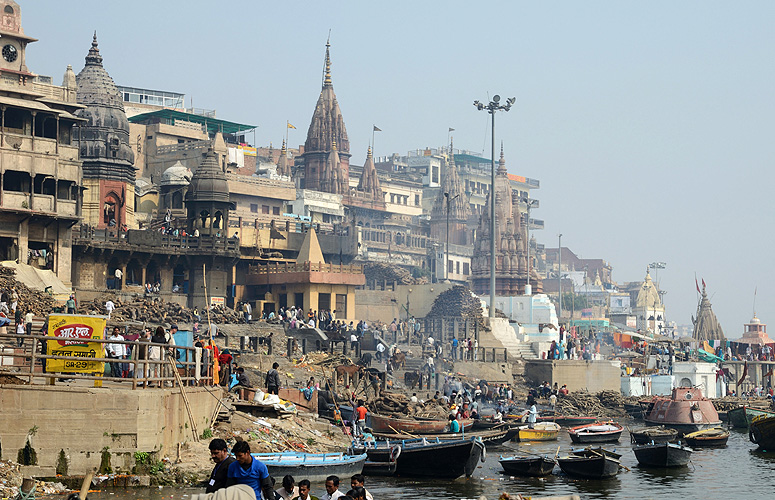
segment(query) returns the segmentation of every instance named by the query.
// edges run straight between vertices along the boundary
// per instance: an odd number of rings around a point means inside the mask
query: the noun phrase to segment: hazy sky
[[[451,126],[456,147],[480,151],[489,147],[486,113],[476,111],[471,102],[496,94],[518,98],[513,109],[497,117],[496,138],[504,141],[509,172],[541,180],[540,207],[533,215],[546,221],[546,229],[535,233],[539,242],[557,247],[557,233],[580,257],[607,259],[618,282],[643,279],[648,262],[667,262],[658,276],[665,291],[668,319],[685,325],[696,310],[695,274],[706,281],[715,311],[728,337],[737,338],[752,314],[754,291],[758,286],[757,316],[774,324],[773,211],[774,102],[775,2],[650,1],[486,2],[455,1],[421,2],[289,2],[169,0],[104,1],[20,0],[26,34],[41,39],[29,47],[27,62],[33,72],[50,75],[59,83],[68,63],[80,72],[95,29],[106,68],[118,84],[186,93],[186,105],[217,110],[219,118],[258,125],[257,144],[280,146],[287,119],[299,129],[291,131],[290,144],[302,144],[321,85],[325,41],[331,29],[333,84],[347,125],[354,165],[363,163],[374,123],[383,130],[376,138],[376,155],[444,145]]]

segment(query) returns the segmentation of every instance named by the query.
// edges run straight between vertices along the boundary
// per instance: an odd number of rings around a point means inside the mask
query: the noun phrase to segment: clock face
[[[4,59],[8,62],[14,62],[18,56],[18,52],[15,46],[10,44],[6,44],[2,49],[2,55]]]

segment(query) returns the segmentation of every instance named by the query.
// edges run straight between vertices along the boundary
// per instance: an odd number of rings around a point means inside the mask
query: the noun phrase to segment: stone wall
[[[565,383],[570,392],[584,390],[592,393],[607,390],[613,390],[620,391],[621,387],[620,376],[621,370],[619,361],[550,360],[528,360],[525,367],[525,376],[532,385],[537,385],[547,380],[552,385],[556,382],[561,386]]]
[[[135,451],[154,453],[157,460],[165,456],[175,457],[177,443],[193,440],[190,420],[179,388],[138,390],[118,388],[56,387],[44,386],[0,385],[0,460],[16,460],[18,451],[24,447],[28,439],[37,456],[36,475],[53,476],[61,450],[66,455],[68,474],[82,474],[99,466],[104,454],[109,454],[112,471],[130,472],[133,466]],[[199,435],[209,426],[217,401],[205,388],[189,387],[186,391]]]

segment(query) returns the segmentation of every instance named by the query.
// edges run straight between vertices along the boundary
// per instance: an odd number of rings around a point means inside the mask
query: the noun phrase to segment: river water
[[[623,455],[621,461],[630,471],[623,470],[614,478],[603,480],[579,480],[566,477],[556,466],[555,474],[546,478],[529,478],[511,477],[503,473],[498,461],[499,456],[513,456],[517,450],[554,456],[559,445],[562,454],[572,446],[567,432],[562,431],[560,440],[540,443],[509,443],[487,449],[486,459],[470,479],[460,478],[454,481],[417,479],[367,477],[366,486],[376,500],[475,499],[482,495],[495,500],[502,491],[538,496],[578,494],[583,499],[666,499],[701,500],[738,498],[745,499],[760,499],[775,498],[775,453],[759,453],[744,432],[732,431],[727,448],[695,450],[690,466],[678,469],[646,469],[638,467],[627,432],[623,433],[620,443],[605,445],[606,449],[614,449]],[[90,500],[120,500],[137,499],[160,500],[186,500],[194,490],[163,488],[159,489],[108,490],[88,495]],[[313,485],[312,494],[319,497],[325,492],[322,485]],[[349,479],[342,478],[343,493],[348,489]]]

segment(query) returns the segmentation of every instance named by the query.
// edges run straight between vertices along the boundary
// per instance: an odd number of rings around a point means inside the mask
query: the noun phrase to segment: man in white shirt
[[[106,346],[107,357],[117,359],[124,359],[126,355],[126,345],[119,343],[108,343]],[[111,363],[111,376],[117,378],[121,378],[123,369],[122,368],[123,363],[115,362]],[[118,341],[124,341],[125,339],[120,333],[119,327],[114,327],[109,340]]]
[[[429,336],[427,340],[429,346],[432,347],[433,347],[435,339],[431,336]]]
[[[345,496],[342,492],[338,490],[340,480],[339,480],[338,476],[333,475],[326,477],[325,485],[326,493],[319,500],[336,500],[340,497]]]
[[[115,279],[114,288],[118,290],[122,289],[122,281],[123,273],[120,268],[116,268],[114,275]]]
[[[383,343],[381,343],[381,342],[377,344],[376,351],[376,356],[378,361],[381,361],[383,357],[384,353],[386,349]]]
[[[30,310],[29,309],[25,315],[25,327],[27,335],[32,335],[32,331],[34,315],[32,311]]]
[[[115,305],[111,300],[107,300],[105,304],[105,308],[107,312],[108,316],[108,320],[109,318],[110,320],[112,311],[115,309]]]

